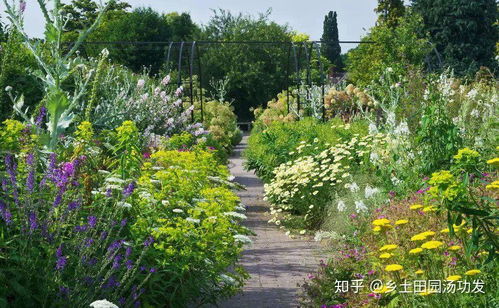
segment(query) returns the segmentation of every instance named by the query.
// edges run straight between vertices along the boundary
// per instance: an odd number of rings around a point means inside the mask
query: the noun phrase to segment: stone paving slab
[[[312,240],[304,239],[291,239],[281,230],[275,226],[267,223],[270,218],[268,211],[269,207],[267,203],[263,201],[263,184],[254,174],[243,169],[241,153],[247,146],[247,136],[243,137],[241,144],[237,146],[230,160],[231,173],[235,176],[235,181],[246,186],[247,190],[239,193],[242,203],[246,206],[248,219],[243,223],[257,235],[251,237],[253,244],[247,247],[241,258],[240,263],[248,272],[252,276],[246,283],[242,293],[220,304],[221,308],[237,308],[256,307],[261,308],[298,307],[297,296],[300,284],[306,279],[308,274],[316,271],[321,257],[320,245]]]

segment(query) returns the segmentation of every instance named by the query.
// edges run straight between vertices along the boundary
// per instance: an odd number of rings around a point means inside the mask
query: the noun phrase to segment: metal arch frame
[[[168,48],[166,60],[166,64],[168,65],[168,69],[170,69],[170,62],[171,50],[174,43],[175,42],[170,42]]]
[[[312,42],[312,47],[315,47],[317,54],[320,73],[321,83],[321,91],[322,111],[322,119],[324,122],[326,118],[325,101],[325,84],[326,82],[324,70],[324,65],[321,58],[322,56],[321,51],[321,47],[318,43],[314,42]]]
[[[201,122],[205,121],[204,120],[204,98],[202,84],[202,71],[201,58],[201,54],[199,48],[199,44],[196,44],[196,52],[198,56],[198,75],[199,95],[200,102],[201,116]]]
[[[291,49],[292,45],[290,43],[288,46],[287,56],[286,77],[285,81],[286,85],[287,104],[287,112],[289,115],[290,111],[290,95],[289,82],[290,64]]]
[[[312,52],[311,54],[312,49],[312,45],[310,46],[310,50],[308,50],[308,46],[307,42],[302,42],[303,47],[305,55],[306,65],[307,63],[306,72],[306,80],[307,90],[306,88],[307,94],[307,99],[310,99],[310,88],[308,88],[312,85],[311,78],[311,64]]]
[[[299,59],[301,47],[297,54],[296,50],[296,46],[294,42],[292,42],[291,45],[293,53],[293,56],[295,65],[295,69],[296,77],[295,77],[298,88],[301,82],[300,73],[300,66]],[[300,97],[298,93],[297,98],[297,111],[299,114],[300,108]]]
[[[194,97],[193,78],[193,72],[194,58],[196,45],[196,41],[191,42],[191,48],[189,66],[190,66],[189,71],[190,78],[189,76],[190,91],[189,96],[190,94],[191,105],[193,109],[191,115],[192,122],[196,121],[195,120],[194,113]]]
[[[181,42],[180,43],[179,51],[178,64],[178,86],[179,88],[182,84],[182,79],[181,75],[182,63],[183,52],[183,48],[185,44],[185,42],[183,41]]]
[[[190,51],[188,60],[189,68],[189,82],[191,90],[190,93],[191,104],[194,104],[194,93],[193,89],[194,83],[194,67],[197,54],[199,94],[201,113],[201,121],[204,121],[204,98],[202,84],[203,79],[201,58],[200,45],[221,44],[245,44],[254,45],[275,44],[288,46],[287,55],[286,79],[285,80],[287,92],[288,106],[288,114],[290,111],[290,97],[292,94],[290,90],[291,61],[294,60],[294,70],[296,74],[295,82],[298,88],[301,84],[302,60],[302,48],[304,49],[307,73],[306,80],[308,85],[312,85],[311,71],[313,52],[315,50],[318,56],[318,62],[320,73],[321,83],[320,81],[323,109],[323,113],[322,117],[325,121],[325,107],[324,103],[326,76],[325,78],[324,64],[321,58],[321,45],[322,41],[309,41],[300,43],[279,41],[198,41],[188,42],[184,41],[178,42],[171,41],[165,42],[127,42],[123,41],[107,42],[85,42],[82,46],[86,52],[86,45],[112,45],[116,46],[133,45],[168,45],[168,50],[166,54],[166,61],[168,70],[172,69],[171,63],[172,49],[176,45],[180,45],[178,56],[178,85],[182,86],[182,62],[184,51],[184,46],[190,44]],[[377,43],[373,41],[340,41],[340,43],[373,44]],[[297,109],[299,113],[301,108],[300,96],[298,92],[297,99]],[[439,62],[442,61],[439,53],[436,51]],[[192,117],[194,121],[194,111]],[[65,44],[72,44],[70,42]]]

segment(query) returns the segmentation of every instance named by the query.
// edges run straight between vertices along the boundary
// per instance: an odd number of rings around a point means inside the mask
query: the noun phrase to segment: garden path
[[[240,154],[246,148],[248,136],[244,135],[242,142],[236,148],[230,160],[230,170],[235,177],[235,181],[245,186],[247,190],[239,192],[242,203],[246,205],[248,218],[244,224],[257,235],[251,237],[253,244],[247,247],[241,258],[240,263],[249,273],[252,277],[246,282],[242,293],[222,303],[219,307],[226,308],[235,308],[256,307],[261,308],[298,307],[297,295],[299,291],[299,286],[307,277],[308,273],[313,273],[317,268],[320,260],[321,250],[319,244],[312,240],[306,239],[292,239],[274,225],[268,224],[270,217],[268,211],[269,207],[267,203],[263,201],[263,184],[256,175],[243,169],[243,159]]]

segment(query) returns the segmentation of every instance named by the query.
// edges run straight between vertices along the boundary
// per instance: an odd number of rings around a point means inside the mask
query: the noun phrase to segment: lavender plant
[[[91,171],[85,154],[68,161],[61,161],[62,155],[51,154],[46,161],[36,144],[36,138],[31,137],[32,129],[26,125],[21,132],[14,132],[19,136],[21,151],[16,155],[9,153],[1,155],[3,163],[0,167],[0,249],[2,256],[0,260],[0,306],[29,307],[83,307],[102,298],[110,299],[121,307],[140,306],[140,298],[145,291],[144,285],[155,272],[145,261],[153,239],[142,240],[130,237],[128,229],[129,207],[125,205],[136,188],[133,183],[115,182],[104,174],[92,177],[91,194],[87,180]]]

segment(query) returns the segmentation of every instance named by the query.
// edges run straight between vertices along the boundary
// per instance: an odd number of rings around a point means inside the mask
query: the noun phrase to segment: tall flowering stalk
[[[0,258],[0,268],[7,288],[0,288],[0,298],[8,299],[8,304],[19,307],[35,305],[42,307],[56,307],[61,306],[84,307],[100,298],[106,298],[125,307],[140,305],[140,298],[144,291],[145,282],[157,271],[145,262],[153,239],[149,238],[145,243],[135,243],[135,239],[128,239],[128,208],[118,205],[133,194],[136,186],[135,182],[123,183],[120,187],[121,194],[108,194],[97,191],[89,197],[86,192],[84,171],[89,163],[85,156],[79,156],[70,161],[58,161],[58,155],[50,154],[47,171],[40,171],[40,155],[33,149],[17,157],[11,154],[3,155],[0,167],[0,231],[2,238],[0,245],[7,258]],[[101,177],[95,175],[93,187],[106,185]]]
[[[71,17],[62,10],[61,0],[53,0],[53,9],[48,11],[46,1],[38,1],[46,21],[45,42],[44,47],[48,48],[51,56],[49,61],[43,57],[44,49],[38,44],[34,44],[24,30],[22,19],[22,12],[26,8],[23,0],[18,10],[6,0],[3,0],[8,18],[12,24],[20,34],[26,46],[38,63],[40,69],[34,73],[43,83],[45,92],[46,107],[49,115],[47,126],[49,133],[49,137],[46,145],[50,150],[54,150],[60,136],[73,121],[75,108],[80,102],[82,97],[85,93],[92,74],[87,74],[76,86],[74,94],[63,89],[62,84],[69,78],[73,77],[78,70],[82,60],[73,56],[89,34],[98,26],[107,7],[103,5],[94,23],[86,30],[81,32],[77,41],[73,44],[68,52],[64,53],[63,43],[61,38],[67,24]],[[14,108],[26,121],[34,122],[22,109],[24,100],[22,97],[14,103]]]

